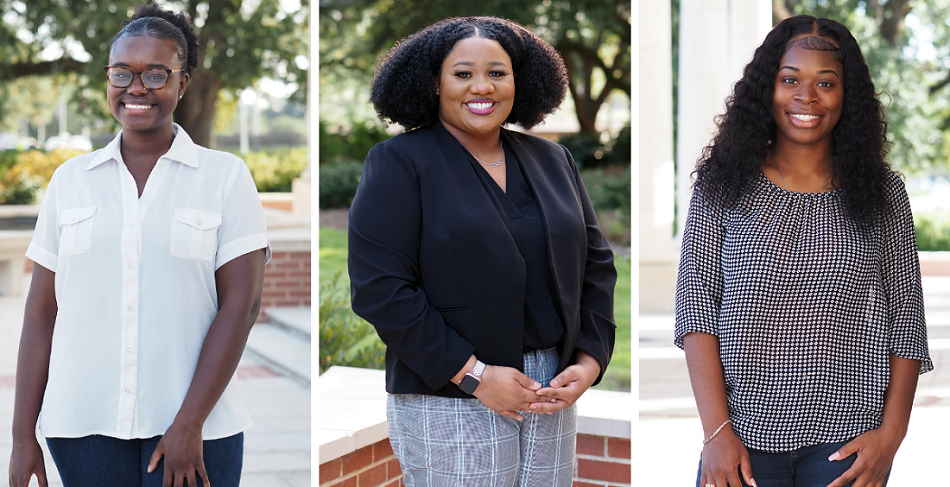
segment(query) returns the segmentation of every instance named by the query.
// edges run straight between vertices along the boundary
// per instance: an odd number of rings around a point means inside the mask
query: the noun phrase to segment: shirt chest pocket
[[[221,224],[221,214],[201,211],[202,210],[176,208],[171,230],[170,249],[172,256],[202,262],[212,262],[215,256],[217,245],[217,231]]]
[[[59,216],[60,233],[59,256],[63,257],[85,253],[90,250],[92,242],[92,234],[96,205],[87,207],[63,210]]]

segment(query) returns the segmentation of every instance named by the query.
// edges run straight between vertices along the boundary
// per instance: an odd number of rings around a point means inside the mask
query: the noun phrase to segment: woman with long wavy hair
[[[770,486],[880,486],[886,484],[893,458],[907,430],[918,374],[931,370],[912,216],[903,182],[887,163],[886,121],[868,69],[856,40],[844,26],[832,20],[797,15],[782,22],[770,32],[736,84],[725,113],[718,118],[718,132],[701,157],[684,233],[676,299],[676,344],[684,348],[705,439],[696,485],[705,487]]]

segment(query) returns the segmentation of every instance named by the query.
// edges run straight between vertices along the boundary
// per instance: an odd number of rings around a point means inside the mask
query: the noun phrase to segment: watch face
[[[466,375],[459,384],[459,388],[464,392],[468,394],[473,395],[476,389],[480,383],[478,380],[471,376]]]

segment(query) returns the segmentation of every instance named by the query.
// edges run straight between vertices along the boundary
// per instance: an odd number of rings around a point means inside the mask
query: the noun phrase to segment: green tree
[[[399,40],[441,19],[458,16],[490,15],[512,19],[528,27],[553,45],[564,57],[570,76],[570,91],[582,132],[595,132],[594,123],[597,114],[611,92],[617,90],[631,95],[630,70],[631,5],[629,0],[539,0],[535,2],[500,0],[485,0],[469,3],[446,0],[322,0],[320,18],[321,85],[355,74],[365,81],[377,57]]]
[[[200,58],[200,65],[191,78],[188,90],[175,112],[175,118],[199,144],[210,145],[216,104],[220,89],[238,90],[253,85],[256,80],[265,75],[300,85],[296,97],[301,102],[305,96],[307,61],[297,58],[307,55],[309,39],[309,0],[301,0],[297,3],[277,0],[242,1],[238,0],[164,0],[156,3],[189,13],[195,22],[204,51]],[[79,78],[80,88],[91,86],[102,87],[101,67],[107,64],[109,43],[121,26],[121,21],[131,16],[142,0],[119,0],[108,2],[77,0],[0,0],[3,16],[0,27],[0,80],[7,81],[29,75],[59,73],[77,73],[85,75]],[[72,46],[80,45],[92,60],[85,62]],[[286,11],[281,6],[291,5]]]
[[[950,104],[947,93],[950,82],[950,26],[947,22],[950,0],[783,0],[773,0],[773,19],[776,23],[792,15],[805,14],[834,19],[846,25],[851,31],[861,47],[887,113],[888,129],[892,145],[889,159],[894,166],[911,173],[950,171]]]

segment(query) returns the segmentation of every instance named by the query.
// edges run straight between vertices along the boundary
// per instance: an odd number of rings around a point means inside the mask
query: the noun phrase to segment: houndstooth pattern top
[[[921,361],[920,373],[933,369],[928,350],[923,302],[912,215],[904,184],[896,173],[891,173],[885,184],[890,206],[869,230],[860,230],[847,216],[840,190],[823,193],[794,193],[778,187],[761,174],[732,208],[718,208],[707,203],[698,191],[693,193],[683,237],[676,295],[675,344],[683,348],[683,336],[692,331],[718,335],[730,417],[735,432],[747,447],[765,451],[787,451],[810,445],[845,441],[880,425],[889,377],[889,354]]]

